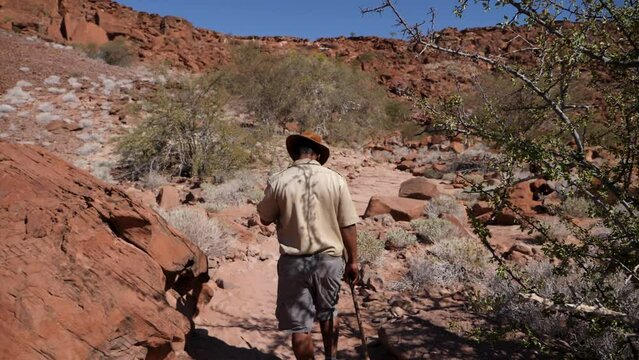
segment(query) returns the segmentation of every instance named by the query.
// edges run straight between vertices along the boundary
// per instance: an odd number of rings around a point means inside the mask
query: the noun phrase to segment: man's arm
[[[359,280],[359,267],[357,245],[357,234],[356,225],[352,225],[340,229],[341,234],[347,254],[347,260],[345,270],[345,276],[347,281],[355,283]]]

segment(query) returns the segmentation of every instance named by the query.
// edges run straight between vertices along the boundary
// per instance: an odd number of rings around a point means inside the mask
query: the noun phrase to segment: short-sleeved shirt
[[[291,255],[308,255],[321,253],[338,257],[343,255],[344,247],[340,229],[356,224],[359,219],[350,195],[345,179],[338,173],[328,168],[324,167],[314,160],[303,159],[295,161],[292,165],[285,170],[272,176],[269,180],[265,192],[264,199],[257,205],[258,213],[263,221],[276,222],[278,239],[280,244],[280,253]]]

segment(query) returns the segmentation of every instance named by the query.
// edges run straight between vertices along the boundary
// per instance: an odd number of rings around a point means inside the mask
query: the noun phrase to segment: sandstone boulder
[[[423,213],[426,202],[419,200],[399,197],[387,196],[373,196],[370,200],[364,215],[365,218],[385,214],[389,214],[397,221],[409,221],[421,217]]]
[[[182,204],[181,198],[182,198],[178,189],[170,185],[166,185],[161,187],[156,198],[157,204],[163,209],[170,210]]]
[[[540,201],[536,200],[536,196],[532,189],[535,185],[535,179],[530,181],[524,182],[515,185],[510,194],[510,200],[513,205],[519,208],[527,215],[533,215],[536,213],[535,209],[542,204]]]
[[[452,141],[450,146],[455,153],[459,154],[463,152],[464,152],[465,148],[464,144],[462,142],[456,141]]]
[[[429,200],[433,198],[441,195],[436,183],[423,177],[417,177],[403,182],[400,186],[399,195],[400,197],[424,200]]]
[[[111,186],[51,155],[41,147],[0,143],[0,325],[2,357],[9,359],[51,358],[56,359],[82,358],[161,359],[175,356],[185,347],[185,336],[190,330],[202,284],[207,278],[207,258],[200,250],[170,227],[154,212],[132,199],[117,187]],[[175,299],[176,310],[166,300],[171,297]]]

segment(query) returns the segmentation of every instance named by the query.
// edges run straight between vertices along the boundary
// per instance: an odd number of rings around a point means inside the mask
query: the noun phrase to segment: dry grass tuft
[[[226,233],[218,223],[213,219],[208,218],[203,212],[190,208],[183,207],[168,211],[157,208],[157,212],[172,226],[181,232],[196,245],[210,258],[217,258],[225,255],[228,248],[228,240],[226,237]]]

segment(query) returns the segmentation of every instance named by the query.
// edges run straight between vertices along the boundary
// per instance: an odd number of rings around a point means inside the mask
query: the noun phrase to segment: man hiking
[[[330,149],[323,144],[320,136],[312,132],[305,132],[300,135],[291,135],[286,140],[286,146],[289,154],[294,161],[292,165],[269,178],[264,197],[257,207],[261,222],[266,225],[276,222],[281,255],[278,262],[278,282],[276,316],[279,323],[279,329],[292,332],[292,348],[297,359],[314,359],[314,348],[311,333],[315,320],[319,320],[326,359],[336,359],[338,338],[338,319],[336,310],[342,277],[352,282],[357,281],[359,269],[356,240],[356,224],[359,219],[354,207],[345,179],[336,172],[322,166],[329,159]]]

